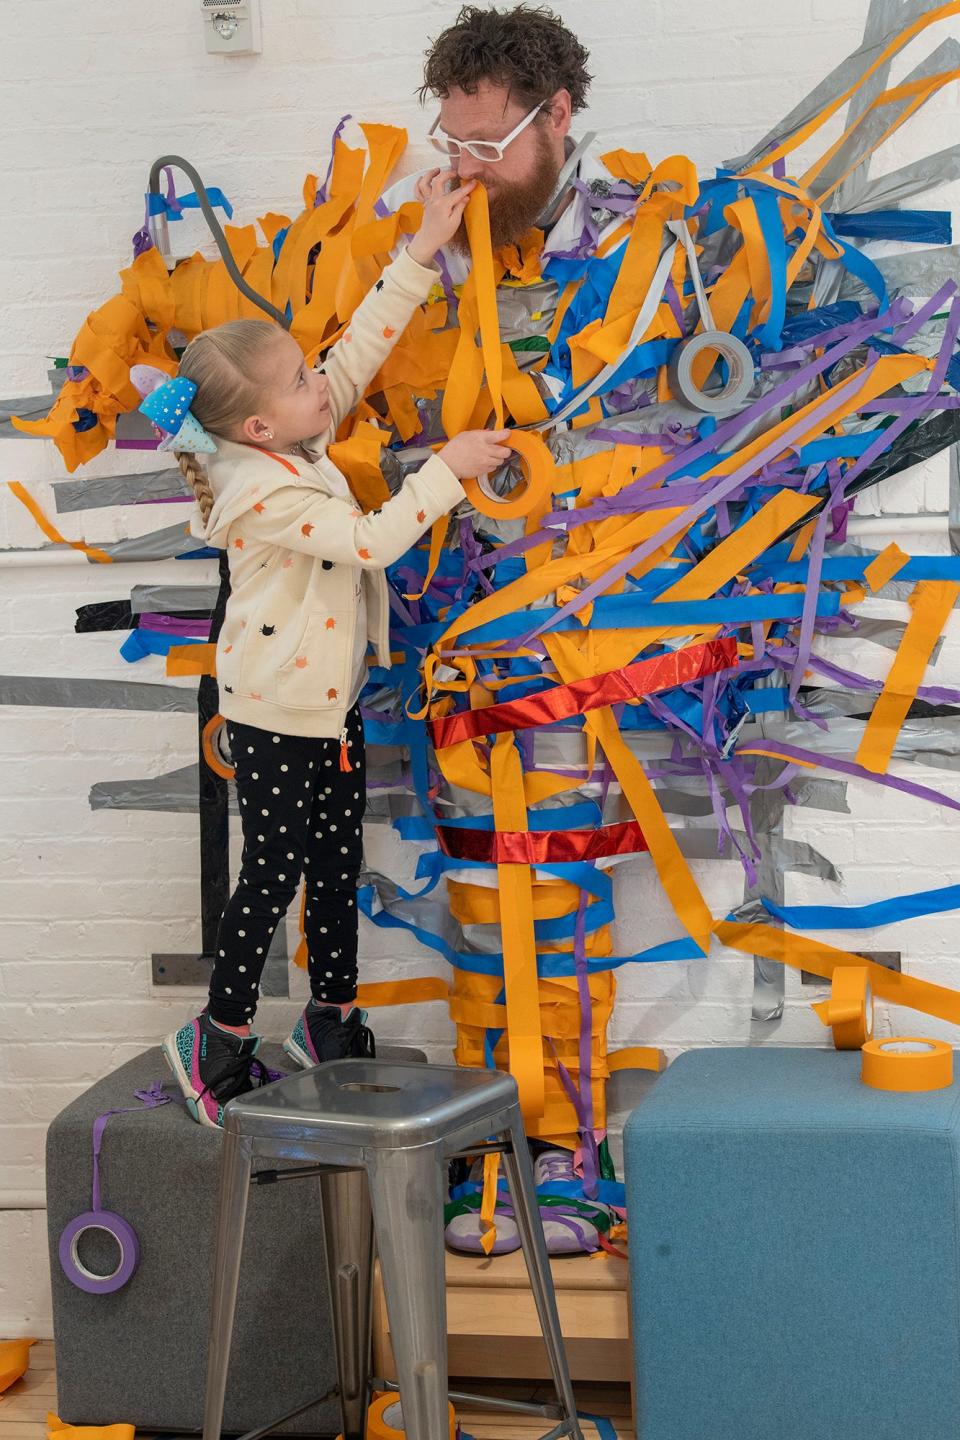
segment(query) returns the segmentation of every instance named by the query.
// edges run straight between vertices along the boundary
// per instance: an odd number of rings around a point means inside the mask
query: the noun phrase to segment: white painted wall
[[[329,136],[341,113],[409,126],[407,168],[425,161],[424,120],[415,99],[422,50],[458,11],[454,0],[353,0],[264,0],[263,55],[230,60],[204,54],[198,0],[147,6],[112,1],[4,0],[0,132],[6,136],[0,248],[0,394],[28,396],[45,388],[45,355],[63,354],[87,311],[115,292],[116,271],[128,263],[150,162],[162,152],[181,152],[233,199],[241,223],[269,209],[297,212],[304,173],[325,169]],[[48,1121],[89,1083],[162,1037],[193,1001],[151,990],[149,953],[197,945],[197,825],[194,816],[90,811],[87,791],[98,780],[159,774],[194,758],[192,717],[0,707],[0,1199],[41,1195],[44,1133]],[[607,143],[645,149],[654,160],[683,149],[702,171],[749,146],[860,40],[868,0],[797,0],[787,8],[735,0],[559,0],[558,9],[591,48],[595,77],[589,121]],[[165,681],[161,659],[149,659],[127,673],[113,635],[75,636],[77,604],[125,596],[134,582],[213,578],[207,565],[4,568],[0,555],[1,672]],[[782,1023],[750,1025],[751,962],[718,951],[707,963],[623,971],[614,1042],[660,1044],[672,1055],[693,1044],[823,1044],[824,1034],[792,974]],[[789,833],[810,840],[844,870],[843,899],[867,901],[956,879],[957,815],[853,783],[851,817],[804,810],[788,817]],[[0,1334],[49,1333],[44,1214],[17,1209],[0,1212]],[[953,916],[878,932],[823,936],[841,945],[902,949],[913,973],[960,986]],[[677,934],[647,863],[637,861],[620,874],[618,950],[627,951]],[[882,153],[874,174],[958,140],[957,89],[940,96]],[[53,512],[48,482],[64,475],[53,445],[19,439],[0,441],[0,480],[25,480]],[[444,1053],[453,1032],[438,1006],[378,1013],[377,1033]],[[886,513],[946,510],[946,467],[934,464],[895,483],[879,500]],[[434,961],[413,945],[365,932],[362,953],[366,979],[434,971]],[[82,520],[93,542],[155,527],[157,510],[93,512]],[[740,866],[725,862],[695,867],[709,902],[718,914],[743,894]],[[38,544],[30,517],[10,498],[0,501],[0,547]],[[955,623],[930,682],[958,684],[960,650]],[[93,478],[156,463],[129,453],[101,455],[88,469]],[[280,1037],[295,1012],[295,1001],[269,1001],[260,1013],[263,1031]],[[842,898],[825,886],[790,876],[788,901]],[[395,869],[405,861],[382,827],[371,836],[374,857]],[[913,551],[946,550],[945,524],[935,520],[936,534],[909,537]],[[960,796],[957,776],[922,770],[925,781]],[[921,38],[893,71],[896,79],[933,45]],[[864,649],[863,664],[889,663],[889,653]],[[204,244],[196,219],[183,221],[181,232]],[[81,517],[65,516],[61,528],[79,537]],[[873,610],[905,617],[905,607],[874,605]],[[960,34],[955,21],[939,28],[937,38]],[[628,1102],[619,1076],[614,1104]]]

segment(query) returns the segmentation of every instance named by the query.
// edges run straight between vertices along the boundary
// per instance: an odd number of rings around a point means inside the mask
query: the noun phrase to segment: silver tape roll
[[[682,341],[676,348],[668,366],[669,383],[674,397],[693,408],[712,415],[724,415],[735,412],[746,402],[753,388],[755,368],[753,359],[746,345],[736,337],[726,332],[708,330]],[[728,366],[729,374],[726,382],[720,390],[709,393],[699,388],[693,379],[692,368],[698,356],[708,350],[722,357]]]

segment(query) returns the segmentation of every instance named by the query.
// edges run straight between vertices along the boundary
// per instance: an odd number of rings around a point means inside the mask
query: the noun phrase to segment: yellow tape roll
[[[869,972],[866,966],[842,966],[834,971],[830,999],[814,1007],[823,1023],[831,1028],[835,1047],[839,1050],[861,1049],[872,1037],[874,1021],[874,1001],[869,979]]]
[[[953,1049],[944,1042],[917,1037],[894,1037],[888,1039],[870,1040],[863,1046],[861,1076],[862,1081],[873,1088],[899,1092],[924,1092],[948,1087],[953,1081]]]
[[[396,1394],[380,1395],[372,1401],[368,1410],[365,1440],[408,1440],[407,1434],[403,1427],[402,1412],[399,1398]],[[449,1404],[449,1440],[455,1440],[456,1422],[453,1406]]]
[[[526,478],[524,488],[518,487],[502,500],[485,491],[477,478],[467,478],[462,483],[468,498],[476,510],[490,518],[509,519],[525,517],[548,497],[555,472],[554,461],[544,440],[536,432],[512,430],[505,443],[520,455]]]

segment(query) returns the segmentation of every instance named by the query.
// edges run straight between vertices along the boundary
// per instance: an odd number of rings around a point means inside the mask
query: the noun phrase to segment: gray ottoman
[[[66,1277],[59,1260],[60,1235],[71,1220],[91,1208],[93,1122],[102,1112],[138,1103],[134,1093],[161,1079],[169,1093],[178,1093],[158,1047],[116,1070],[67,1107],[51,1124],[47,1137],[46,1182],[59,1416],[71,1424],[131,1423],[141,1430],[202,1431],[207,1335],[219,1175],[220,1133],[195,1123],[177,1103],[110,1117],[105,1129],[100,1159],[101,1209],[117,1213],[133,1227],[139,1242],[139,1263],[128,1283],[110,1294],[85,1293]],[[335,1356],[325,1267],[318,1181],[251,1187],[224,1424],[225,1432],[240,1433],[265,1425],[326,1390],[335,1380]],[[107,1274],[117,1266],[117,1249],[109,1237],[93,1231],[78,1239],[78,1259],[91,1273]],[[339,1428],[339,1405],[332,1401],[309,1409],[283,1427],[287,1433],[335,1436]],[[288,1072],[293,1064],[278,1046],[267,1046],[260,1052],[270,1067]],[[383,1058],[423,1059],[421,1051],[384,1049]]]

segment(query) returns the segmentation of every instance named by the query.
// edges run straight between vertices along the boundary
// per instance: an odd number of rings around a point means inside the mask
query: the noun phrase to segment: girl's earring
[[[272,440],[274,437],[272,430],[265,431],[265,435],[268,440]]]

